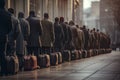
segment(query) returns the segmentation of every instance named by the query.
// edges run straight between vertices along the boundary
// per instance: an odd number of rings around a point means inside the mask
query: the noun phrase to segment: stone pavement
[[[4,77],[0,77],[0,80],[120,80],[120,52],[116,51],[118,52],[113,51],[112,53],[108,54],[99,55],[94,57],[88,58],[83,59],[69,62],[67,62],[57,66],[43,69],[36,70],[34,71],[20,72],[16,75]]]

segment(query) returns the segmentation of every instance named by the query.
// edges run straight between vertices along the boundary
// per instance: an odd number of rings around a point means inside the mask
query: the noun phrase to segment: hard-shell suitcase
[[[71,50],[71,60],[75,60],[79,59],[79,54],[77,50],[73,50],[72,52]]]
[[[50,64],[51,66],[55,66],[58,65],[58,54],[56,53],[50,53]]]
[[[58,64],[61,64],[62,62],[62,56],[61,52],[57,52],[58,56]]]
[[[93,50],[91,49],[87,51],[87,57],[91,57],[93,53]]]
[[[45,68],[50,66],[50,56],[47,54],[41,54],[37,56],[37,60],[38,64],[40,67],[41,68]]]
[[[69,61],[71,61],[71,52],[69,50],[65,50],[61,52],[62,54],[62,62]]]
[[[18,73],[19,69],[19,65],[18,58],[17,56],[6,56],[5,60],[6,59],[5,63],[6,61],[6,67],[7,65],[6,69],[7,68],[6,70],[8,74],[14,74]]]
[[[82,59],[82,54],[81,50],[78,50],[79,59]]]
[[[81,50],[82,52],[82,58],[87,58],[87,51],[85,50]]]
[[[25,56],[24,59],[24,70],[26,71],[38,69],[39,67],[37,64],[37,57],[32,55],[27,55],[29,56]]]

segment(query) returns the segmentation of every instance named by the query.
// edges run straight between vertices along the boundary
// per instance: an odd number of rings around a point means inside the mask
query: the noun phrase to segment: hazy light
[[[94,1],[101,1],[99,0],[84,0],[84,9],[86,9],[90,7],[91,7],[91,2]]]

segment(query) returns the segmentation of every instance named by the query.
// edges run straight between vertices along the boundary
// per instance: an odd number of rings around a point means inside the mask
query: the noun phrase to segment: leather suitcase
[[[55,66],[58,65],[58,54],[56,53],[51,53],[50,56],[50,64],[51,66]]]
[[[41,68],[46,68],[50,66],[50,56],[47,54],[40,54],[39,56],[38,54],[37,60],[38,64],[40,67]]]
[[[39,67],[37,64],[37,57],[36,56],[28,55],[30,56],[25,56],[24,59],[24,70],[27,71],[38,69]]]
[[[82,50],[82,58],[87,58],[87,51],[86,50]]]
[[[58,56],[58,64],[61,64],[62,62],[62,56],[61,52],[57,52]]]
[[[6,69],[7,67],[6,71],[7,69],[8,74],[12,74],[13,76],[13,74],[17,74],[19,70],[19,66],[18,57],[16,56],[6,56],[6,67],[7,65]]]
[[[88,50],[87,52],[87,56],[88,58],[92,56],[93,52],[92,50]]]
[[[71,54],[69,50],[64,50],[62,53],[62,62],[69,61],[71,61]]]
[[[79,49],[78,51],[79,59],[82,59],[82,53]]]
[[[72,52],[71,50],[71,60],[75,60],[79,59],[79,54],[77,50],[73,50]]]

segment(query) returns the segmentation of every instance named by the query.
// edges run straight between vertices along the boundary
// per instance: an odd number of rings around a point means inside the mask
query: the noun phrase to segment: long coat
[[[62,27],[59,23],[55,22],[57,23],[54,23],[54,28],[55,38],[54,47],[60,49],[61,49],[63,45],[63,41],[64,33]]]
[[[76,49],[78,45],[78,31],[75,25],[73,25],[72,27],[71,25],[72,37],[72,43],[73,49]]]
[[[42,30],[42,26],[40,21],[37,17],[33,17],[31,16],[27,18],[28,23],[29,21],[30,29],[30,35],[28,41],[28,47],[41,47],[41,40]]]
[[[16,40],[18,36],[21,32],[20,25],[18,19],[17,19],[12,15],[11,14],[12,22],[12,29],[10,33],[8,35],[8,41],[6,54],[8,55],[13,54],[15,54],[15,50],[19,47],[16,46]]]
[[[53,44],[55,40],[54,27],[53,23],[51,22],[47,19],[44,19],[41,21],[43,29],[43,33],[41,39],[43,48],[44,47],[53,47]]]
[[[23,18],[19,18],[20,25],[21,31],[21,32],[18,37],[16,41],[16,45],[17,47],[16,52],[19,56],[21,54],[22,55],[26,54],[23,52],[25,52],[25,48],[27,44],[28,39],[30,32],[30,27],[28,22]]]

